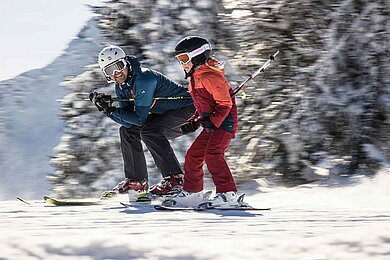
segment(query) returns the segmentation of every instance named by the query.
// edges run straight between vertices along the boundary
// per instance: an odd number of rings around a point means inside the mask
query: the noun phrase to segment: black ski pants
[[[123,155],[125,177],[134,180],[143,181],[148,180],[148,176],[146,162],[141,140],[143,141],[150,152],[154,160],[156,165],[164,178],[171,175],[182,173],[181,167],[175,154],[168,140],[173,139],[182,135],[180,131],[180,125],[186,122],[195,112],[195,108],[192,104],[191,106],[169,111],[163,114],[150,114],[146,122],[142,127],[134,126],[127,128],[123,126],[119,129],[120,134],[122,157]]]

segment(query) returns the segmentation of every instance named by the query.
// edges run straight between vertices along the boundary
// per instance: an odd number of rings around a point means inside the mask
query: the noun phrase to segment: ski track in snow
[[[387,195],[386,184],[390,178],[388,171],[372,179],[365,179],[362,184],[346,187],[326,188],[315,186],[309,186],[293,188],[270,188],[264,192],[259,192],[248,197],[246,201],[254,206],[263,207],[272,207],[272,211],[254,212],[230,211],[184,212],[166,212],[156,211],[150,207],[125,208],[115,201],[105,205],[57,207],[47,206],[42,202],[36,201],[30,206],[18,201],[0,201],[1,222],[0,259],[75,259],[116,259],[281,259],[389,259],[390,251],[390,199]]]

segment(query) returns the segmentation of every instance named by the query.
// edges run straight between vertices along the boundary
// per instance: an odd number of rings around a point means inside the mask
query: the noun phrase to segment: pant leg
[[[134,180],[142,181],[148,179],[146,163],[145,157],[141,141],[140,132],[140,127],[134,126],[130,128],[126,128],[122,126],[119,130],[120,134],[121,145],[121,149],[124,163],[124,167],[125,177]]]
[[[161,115],[152,115],[146,124],[142,127],[140,132],[142,140],[148,148],[152,155],[157,167],[161,172],[163,177],[167,177],[174,174],[183,173],[179,162],[168,140],[182,135],[180,132],[180,125],[186,122],[187,119],[192,116],[195,110],[196,109],[192,106],[169,111]]]
[[[194,115],[196,109],[192,104],[191,106],[169,111],[161,116],[160,120],[163,122],[158,122],[158,124],[162,125],[165,129],[164,134],[168,140],[171,140],[175,138],[179,137],[183,135],[180,130],[180,126],[185,123],[186,123],[189,118]]]
[[[185,156],[184,169],[185,174],[184,175],[184,179],[183,190],[190,192],[198,192],[203,190],[203,186],[204,184],[203,180],[204,174],[203,168],[205,152],[210,135],[205,132],[207,131],[202,131],[198,136],[193,142],[187,152]]]
[[[237,191],[236,185],[231,172],[228,166],[224,157],[224,153],[228,147],[233,136],[232,134],[222,129],[216,129],[216,131],[209,134],[210,136],[209,141],[206,148],[205,155],[205,160],[209,171],[212,177],[214,183],[216,187],[216,192],[219,193],[220,192]]]

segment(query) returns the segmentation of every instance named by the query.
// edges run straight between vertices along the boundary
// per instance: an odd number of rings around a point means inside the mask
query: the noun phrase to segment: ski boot
[[[178,194],[182,189],[183,185],[183,174],[175,174],[177,175],[172,175],[164,178],[161,182],[155,185],[154,185],[150,188],[150,192],[151,194],[161,196]]]
[[[162,206],[169,207],[197,207],[199,204],[208,200],[212,192],[211,191],[203,192],[204,191],[196,192],[188,192],[183,190],[179,193],[174,195],[170,198],[164,200],[161,204]]]
[[[242,198],[237,195],[237,192],[231,191],[230,192],[226,192],[218,193],[211,199],[207,201],[200,204],[199,203],[199,207],[211,208],[215,208],[222,207],[222,208],[227,207],[238,207],[242,205],[240,204],[243,204]]]
[[[126,192],[129,196],[129,201],[133,201],[138,199],[138,196],[145,197],[145,196],[140,194],[146,194],[147,197],[148,190],[148,186],[147,181],[141,181],[143,182],[127,179],[125,179],[125,180],[121,182],[111,190],[103,192],[101,196],[101,198],[111,198],[119,194],[126,194]]]

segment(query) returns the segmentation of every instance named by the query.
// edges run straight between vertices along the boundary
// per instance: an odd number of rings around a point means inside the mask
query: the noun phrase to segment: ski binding
[[[257,208],[249,206],[242,206],[222,207],[171,207],[160,205],[154,205],[155,210],[166,211],[198,211],[217,210],[225,211],[228,210],[234,210],[243,211],[241,210],[248,211],[264,211],[271,210],[271,208]]]

